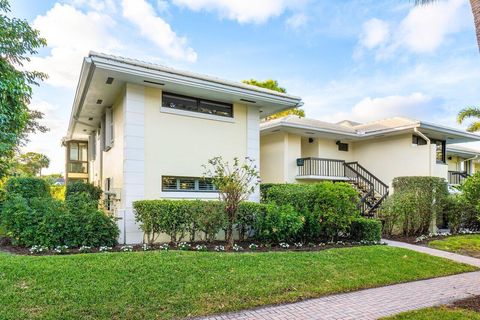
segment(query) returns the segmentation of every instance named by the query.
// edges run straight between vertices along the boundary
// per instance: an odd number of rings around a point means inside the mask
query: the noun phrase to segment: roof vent
[[[106,84],[110,84],[109,85],[113,83],[114,79],[115,78],[109,77],[108,77],[106,81]]]
[[[245,102],[252,103],[257,103],[254,101],[241,98],[240,100]]]
[[[143,82],[156,85],[164,86],[166,84],[157,82],[146,80],[144,80]]]

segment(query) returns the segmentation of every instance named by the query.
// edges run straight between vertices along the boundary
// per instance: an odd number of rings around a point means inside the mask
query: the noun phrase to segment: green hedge
[[[92,199],[90,193],[71,193],[67,201],[62,201],[52,198],[48,185],[43,179],[35,178],[12,178],[7,181],[5,198],[0,215],[0,228],[11,238],[13,245],[26,246],[40,245],[52,248],[57,246],[64,245],[71,247],[76,247],[84,245],[93,246],[111,246],[116,244],[119,231],[115,221],[98,209],[98,202]]]
[[[50,191],[48,183],[44,180],[39,178],[27,177],[13,177],[6,181],[5,190],[6,194],[14,195],[12,194],[18,195],[27,199],[35,198],[37,197],[46,198],[50,197]]]
[[[475,174],[467,178],[464,182],[460,187],[461,193],[458,200],[463,208],[463,209],[460,213],[461,217],[455,217],[460,221],[461,227],[467,228],[473,230],[480,230],[480,172],[476,172]]]
[[[81,193],[87,193],[90,197],[90,199],[98,202],[100,200],[102,193],[102,189],[90,183],[86,183],[81,181],[76,181],[74,182],[69,182],[66,187],[65,195],[65,199],[69,199],[70,197],[75,196]]]
[[[374,219],[370,219],[361,217],[353,220],[351,226],[350,231],[350,235],[352,239],[356,241],[360,241],[377,242],[381,240],[382,230],[382,225],[381,221]]]
[[[351,224],[354,219],[360,216],[358,207],[359,201],[359,197],[358,193],[350,184],[346,183],[321,182],[312,184],[285,184],[269,185],[263,188],[263,201],[267,203],[274,203],[279,206],[288,205],[292,205],[296,211],[302,214],[304,218],[304,225],[302,229],[300,238],[304,241],[326,240],[332,240],[348,232]]]
[[[444,207],[449,195],[448,190],[447,183],[444,178],[434,177],[398,177],[393,180],[393,195],[389,197],[382,207],[379,211],[379,217],[384,223],[384,234],[389,235],[396,233],[400,233],[406,236],[416,236],[428,233],[430,227],[434,219],[443,213]]]

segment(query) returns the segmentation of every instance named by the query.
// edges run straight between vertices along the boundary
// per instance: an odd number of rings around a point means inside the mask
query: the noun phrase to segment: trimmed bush
[[[247,238],[252,235],[253,231],[253,226],[258,218],[264,216],[266,208],[264,204],[253,202],[246,201],[241,203],[239,209],[237,216],[237,220],[236,227],[239,234],[239,240],[243,242]]]
[[[348,232],[351,222],[356,218],[360,216],[358,207],[359,201],[359,197],[358,193],[350,184],[345,183],[322,182],[313,184],[285,184],[271,185],[264,189],[264,201],[268,202],[272,202],[278,205],[292,205],[297,212],[303,213],[305,223],[301,233],[301,238],[305,241],[314,241],[320,239],[326,239],[331,240]]]
[[[380,210],[378,217],[384,221],[384,232],[387,236],[398,232],[405,236],[418,236],[427,233],[435,218],[440,215],[445,205],[446,200],[448,196],[448,188],[445,179],[437,177],[398,177],[393,180],[393,185],[394,193],[384,204]]]
[[[11,238],[13,245],[26,246],[40,245],[51,248],[64,245],[71,247],[78,247],[83,245],[94,246],[110,246],[115,245],[119,232],[115,222],[95,207],[86,195],[72,203],[67,203],[50,198],[35,198],[27,199],[15,194],[7,199],[3,208],[0,222]]]
[[[262,216],[258,216],[255,222],[254,227],[257,233],[257,237],[261,240],[275,243],[284,242],[291,242],[299,240],[301,236],[301,232],[304,225],[304,216],[297,211],[295,209],[292,205],[287,204],[283,205],[278,205],[271,203],[266,205],[265,209],[265,214]]]
[[[480,230],[480,172],[476,172],[473,176],[468,177],[465,181],[460,187],[461,192],[460,201],[465,205],[466,209],[462,214],[462,227],[463,227],[475,230]]]
[[[350,235],[352,240],[359,241],[377,242],[381,240],[382,228],[382,224],[379,220],[360,217],[353,220],[350,229]]]
[[[54,185],[50,186],[50,193],[53,198],[59,200],[65,200],[66,187],[62,185]]]
[[[50,191],[48,183],[44,180],[39,178],[29,177],[14,177],[9,179],[6,183],[5,188],[7,195],[18,195],[27,199],[35,198],[39,197],[42,198],[46,198],[50,197]]]
[[[225,212],[225,207],[223,203],[218,201],[204,201],[196,200],[188,204],[191,218],[191,222],[194,226],[193,230],[203,232],[205,236],[205,241],[213,241],[220,230],[225,229],[227,224]],[[195,233],[190,232],[192,241],[195,239]]]
[[[76,181],[74,182],[69,182],[66,187],[65,195],[65,199],[67,200],[72,196],[74,196],[81,193],[87,193],[90,197],[91,200],[95,201],[99,201],[102,195],[102,192],[101,188],[94,185],[90,183],[86,183],[81,181]]]

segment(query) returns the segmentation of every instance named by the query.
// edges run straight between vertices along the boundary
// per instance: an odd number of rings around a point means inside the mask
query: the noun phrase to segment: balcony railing
[[[469,176],[470,175],[466,172],[456,171],[448,171],[448,183],[454,185],[458,185],[463,183]]]
[[[332,177],[345,178],[345,169],[344,165],[345,161],[341,160],[332,159],[316,158],[311,157],[307,158],[301,158],[297,159],[298,175],[299,177],[312,176]]]

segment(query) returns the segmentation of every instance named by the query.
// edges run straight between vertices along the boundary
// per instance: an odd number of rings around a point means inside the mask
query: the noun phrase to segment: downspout
[[[431,163],[432,163],[431,143],[430,139],[421,132],[419,131],[417,127],[415,127],[413,131],[417,134],[427,142],[428,150],[428,160],[429,176],[432,176],[432,167]]]

